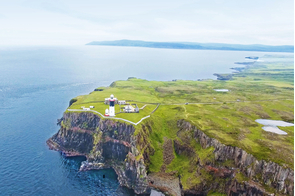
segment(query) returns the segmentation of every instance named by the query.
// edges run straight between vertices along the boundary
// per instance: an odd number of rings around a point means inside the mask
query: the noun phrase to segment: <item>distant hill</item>
[[[87,44],[85,45],[94,45],[117,46],[121,46],[142,47],[157,48],[180,49],[188,49],[211,50],[223,50],[246,51],[254,51],[275,52],[290,52],[294,53],[294,46],[290,45],[273,46],[256,44],[252,45],[231,44],[213,43],[205,43],[183,42],[151,42],[136,40],[117,40],[115,41],[94,41]]]

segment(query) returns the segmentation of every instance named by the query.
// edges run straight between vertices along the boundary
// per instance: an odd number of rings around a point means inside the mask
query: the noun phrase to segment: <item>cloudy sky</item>
[[[0,45],[83,45],[89,42],[94,41],[127,39],[151,41],[182,41],[208,43],[264,44],[271,45],[294,45],[294,0],[288,0],[180,0],[150,0],[146,1],[130,0],[82,0],[8,0],[0,2]]]

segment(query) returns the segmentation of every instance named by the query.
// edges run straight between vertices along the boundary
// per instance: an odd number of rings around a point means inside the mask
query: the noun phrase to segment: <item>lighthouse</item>
[[[109,99],[109,116],[115,116],[115,106],[114,108],[115,104],[116,98],[115,99],[113,94],[112,94]]]

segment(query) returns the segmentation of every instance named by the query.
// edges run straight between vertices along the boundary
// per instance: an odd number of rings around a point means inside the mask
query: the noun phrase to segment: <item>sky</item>
[[[150,0],[146,1],[130,0],[61,0],[3,0],[0,4],[0,45],[11,46],[44,45],[83,45],[92,41],[119,40],[123,39],[153,41],[160,41],[212,43],[251,44],[282,45],[294,45],[294,0],[184,0]]]

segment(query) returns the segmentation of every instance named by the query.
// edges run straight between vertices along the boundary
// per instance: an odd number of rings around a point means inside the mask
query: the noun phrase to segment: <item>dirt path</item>
[[[189,112],[188,114],[186,108],[183,104],[182,106],[184,109],[185,117],[188,118],[189,114]]]

